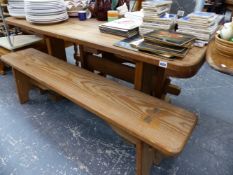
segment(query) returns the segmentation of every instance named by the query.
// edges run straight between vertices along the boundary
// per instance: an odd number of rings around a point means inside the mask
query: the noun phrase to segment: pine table
[[[77,62],[80,61],[82,67],[91,71],[97,70],[103,75],[111,75],[134,84],[134,88],[157,97],[160,98],[164,98],[167,93],[178,95],[180,91],[179,87],[172,85],[169,77],[186,78],[192,77],[197,73],[204,61],[206,51],[206,47],[202,48],[193,47],[185,57],[181,59],[164,59],[158,56],[151,55],[140,52],[137,52],[114,46],[115,43],[124,38],[99,32],[98,25],[104,22],[102,22],[92,19],[85,21],[80,21],[76,18],[71,18],[65,22],[49,25],[37,25],[28,23],[27,20],[10,17],[6,20],[9,25],[18,27],[31,33],[41,35],[45,37],[49,54],[64,60],[66,60],[65,47],[65,43],[68,42],[79,45],[80,56],[75,58],[77,58]],[[101,53],[102,57],[97,56]],[[127,62],[132,64],[123,64]]]

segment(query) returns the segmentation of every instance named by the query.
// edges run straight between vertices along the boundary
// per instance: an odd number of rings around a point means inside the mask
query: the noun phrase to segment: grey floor
[[[122,139],[104,122],[97,117],[65,99],[58,102],[54,102],[49,99],[47,94],[41,96],[38,91],[32,91],[30,95],[31,99],[27,104],[20,105],[17,98],[14,81],[10,71],[4,76],[0,76],[0,175],[105,175],[133,175],[135,172],[135,150],[134,146],[127,143]],[[177,158],[170,158],[163,161],[160,166],[154,166],[151,171],[152,175],[233,175],[233,77],[218,72],[213,70],[205,63],[198,74],[192,78],[188,79],[174,79],[173,82],[182,87],[182,91],[181,95],[177,97],[171,96],[173,104],[183,107],[198,114],[199,118],[199,122],[191,138],[182,153]]]

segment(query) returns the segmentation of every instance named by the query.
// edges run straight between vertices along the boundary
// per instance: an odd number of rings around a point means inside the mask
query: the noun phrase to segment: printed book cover
[[[105,28],[109,28],[123,30],[132,30],[139,27],[141,25],[141,21],[133,19],[126,18],[122,18],[117,20],[116,20],[102,24],[98,27]]]
[[[152,42],[161,42],[165,44],[173,45],[178,46],[182,46],[196,39],[194,36],[185,34],[181,34],[176,32],[171,32],[167,30],[157,30],[153,31],[144,35],[145,40],[148,40]]]

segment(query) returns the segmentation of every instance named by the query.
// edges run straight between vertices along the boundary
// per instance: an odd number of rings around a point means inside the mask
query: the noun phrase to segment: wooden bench
[[[3,75],[5,74],[5,69],[4,71],[5,68],[5,64],[4,66],[3,62],[0,61],[0,74]],[[0,48],[0,58],[2,55],[6,55],[4,54],[10,53],[10,51],[1,47]]]
[[[193,114],[183,109],[167,103],[154,97],[145,94],[139,91],[122,86],[115,82],[60,60],[34,49],[27,49],[2,56],[1,60],[6,63],[12,66],[16,82],[19,99],[21,103],[26,103],[29,99],[28,93],[31,88],[32,82],[36,81],[38,83],[65,97],[80,106],[95,114],[110,124],[120,134],[131,142],[136,145],[136,171],[137,175],[145,175],[149,174],[152,163],[159,163],[162,156],[175,156],[181,152],[190,136],[192,131],[196,124],[198,118]]]
[[[35,43],[31,44],[30,47],[32,47],[36,49],[47,53],[47,49],[46,46],[45,41],[42,40],[42,41]],[[5,66],[4,63],[0,61],[0,75],[4,75],[5,73],[6,64]],[[9,50],[6,49],[2,47],[0,47],[0,58],[3,54],[4,55],[8,53],[12,52],[14,51]],[[16,51],[20,49],[25,49],[29,47],[30,46],[26,46],[15,50],[13,50]]]

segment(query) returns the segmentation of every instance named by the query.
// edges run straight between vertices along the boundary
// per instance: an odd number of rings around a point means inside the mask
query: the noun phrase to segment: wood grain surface
[[[26,22],[26,20],[18,19],[11,17],[7,18],[7,23],[11,25],[17,26],[39,34],[56,38],[86,46],[92,48],[116,54],[123,56],[124,59],[132,60],[152,64],[158,66],[160,61],[166,61],[168,64],[167,69],[169,73],[174,76],[181,77],[190,77],[196,74],[203,62],[206,50],[206,47],[202,48],[193,47],[190,51],[185,58],[181,59],[170,60],[142,53],[143,52],[136,52],[121,48],[113,46],[113,44],[124,38],[121,37],[103,33],[99,31],[98,27],[102,22],[92,19],[85,21],[80,21],[77,19],[72,18],[65,22],[57,24],[51,25],[36,25]]]
[[[4,68],[5,70],[5,66],[4,63],[0,61],[0,75],[4,75],[5,73]],[[9,53],[10,51],[4,48],[0,47],[0,57],[5,54]]]
[[[140,92],[120,85],[112,81],[75,66],[62,61],[34,49],[27,49],[25,50],[16,52],[5,55],[2,56],[1,60],[31,78],[46,86],[50,89],[62,95],[75,103],[88,110],[105,120],[114,126],[152,146],[166,155],[175,155],[181,152],[195,125],[197,120],[196,116],[192,113]]]
[[[209,65],[213,68],[219,71],[224,73],[233,75],[233,56],[227,56],[220,54],[216,48],[215,40],[212,40],[208,47],[207,52],[206,59]]]

